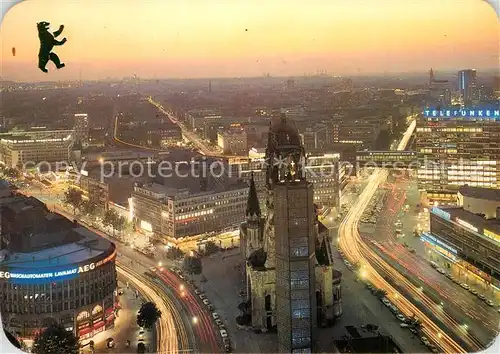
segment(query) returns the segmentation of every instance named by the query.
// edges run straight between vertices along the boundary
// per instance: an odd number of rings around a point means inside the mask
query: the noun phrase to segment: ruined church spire
[[[251,173],[250,184],[249,193],[247,202],[246,215],[248,217],[252,217],[256,216],[259,217],[261,216],[261,212],[255,184],[253,172]]]

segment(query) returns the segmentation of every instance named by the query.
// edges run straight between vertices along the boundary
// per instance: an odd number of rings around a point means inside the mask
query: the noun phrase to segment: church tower
[[[254,178],[253,172],[252,171],[250,181],[249,192],[246,209],[247,227],[246,241],[247,243],[247,250],[248,254],[246,255],[247,259],[250,255],[250,254],[259,249],[263,248],[263,243],[261,229],[261,211],[256,188]]]

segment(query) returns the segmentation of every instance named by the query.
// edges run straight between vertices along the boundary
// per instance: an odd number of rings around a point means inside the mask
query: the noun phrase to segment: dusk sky
[[[333,75],[426,71],[433,67],[436,71],[464,68],[494,68],[498,66],[500,34],[499,21],[492,7],[481,0],[161,0],[137,1],[121,0],[27,0],[13,7],[5,16],[1,25],[1,75],[4,80],[29,81],[78,79],[80,71],[83,80],[137,75],[141,77],[172,78],[236,76],[260,76],[268,71],[272,76],[314,73],[320,68]],[[58,39],[67,38],[68,42],[54,50],[67,65],[57,71],[52,63],[47,64],[50,73],[44,74],[37,67],[39,43],[36,24],[41,21],[49,21],[53,32],[63,23],[66,29]],[[16,47],[16,56],[12,54],[12,47]]]

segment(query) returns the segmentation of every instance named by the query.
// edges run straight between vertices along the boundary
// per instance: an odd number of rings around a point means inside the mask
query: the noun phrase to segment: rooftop
[[[78,264],[99,256],[108,254],[110,250],[113,246],[112,243],[82,226],[65,231],[67,232],[73,232],[80,236],[80,240],[76,242],[57,246],[29,253],[15,252],[6,249],[0,250],[0,266],[4,269],[6,267],[18,270],[35,268],[41,271],[45,268],[61,267]]]
[[[18,270],[26,268],[39,269],[77,264],[99,256],[109,254],[114,248],[113,244],[106,239],[80,225],[69,220],[59,214],[50,212],[43,203],[33,197],[17,196],[0,198],[0,208],[2,220],[2,240],[8,239],[7,245],[2,241],[0,253],[0,266]]]
[[[487,188],[476,187],[466,186],[468,185],[459,187],[459,193],[467,197],[492,201],[496,201],[500,202],[500,190]]]
[[[496,219],[487,219],[480,215],[475,214],[464,209],[459,207],[440,207],[441,210],[450,214],[451,219],[454,220],[457,218],[468,223],[474,227],[477,228],[479,233],[483,233],[483,228],[496,233],[500,235],[500,220]]]

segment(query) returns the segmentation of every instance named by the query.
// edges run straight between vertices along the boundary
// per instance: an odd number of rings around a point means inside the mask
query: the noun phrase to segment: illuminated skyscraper
[[[476,69],[465,69],[467,70],[462,70],[458,72],[458,88],[459,94],[461,99],[464,104],[468,104],[472,102],[476,98],[477,94],[476,75]]]
[[[88,145],[89,139],[89,128],[88,115],[84,113],[81,114],[74,114],[74,119],[75,143],[80,144],[84,147]]]

